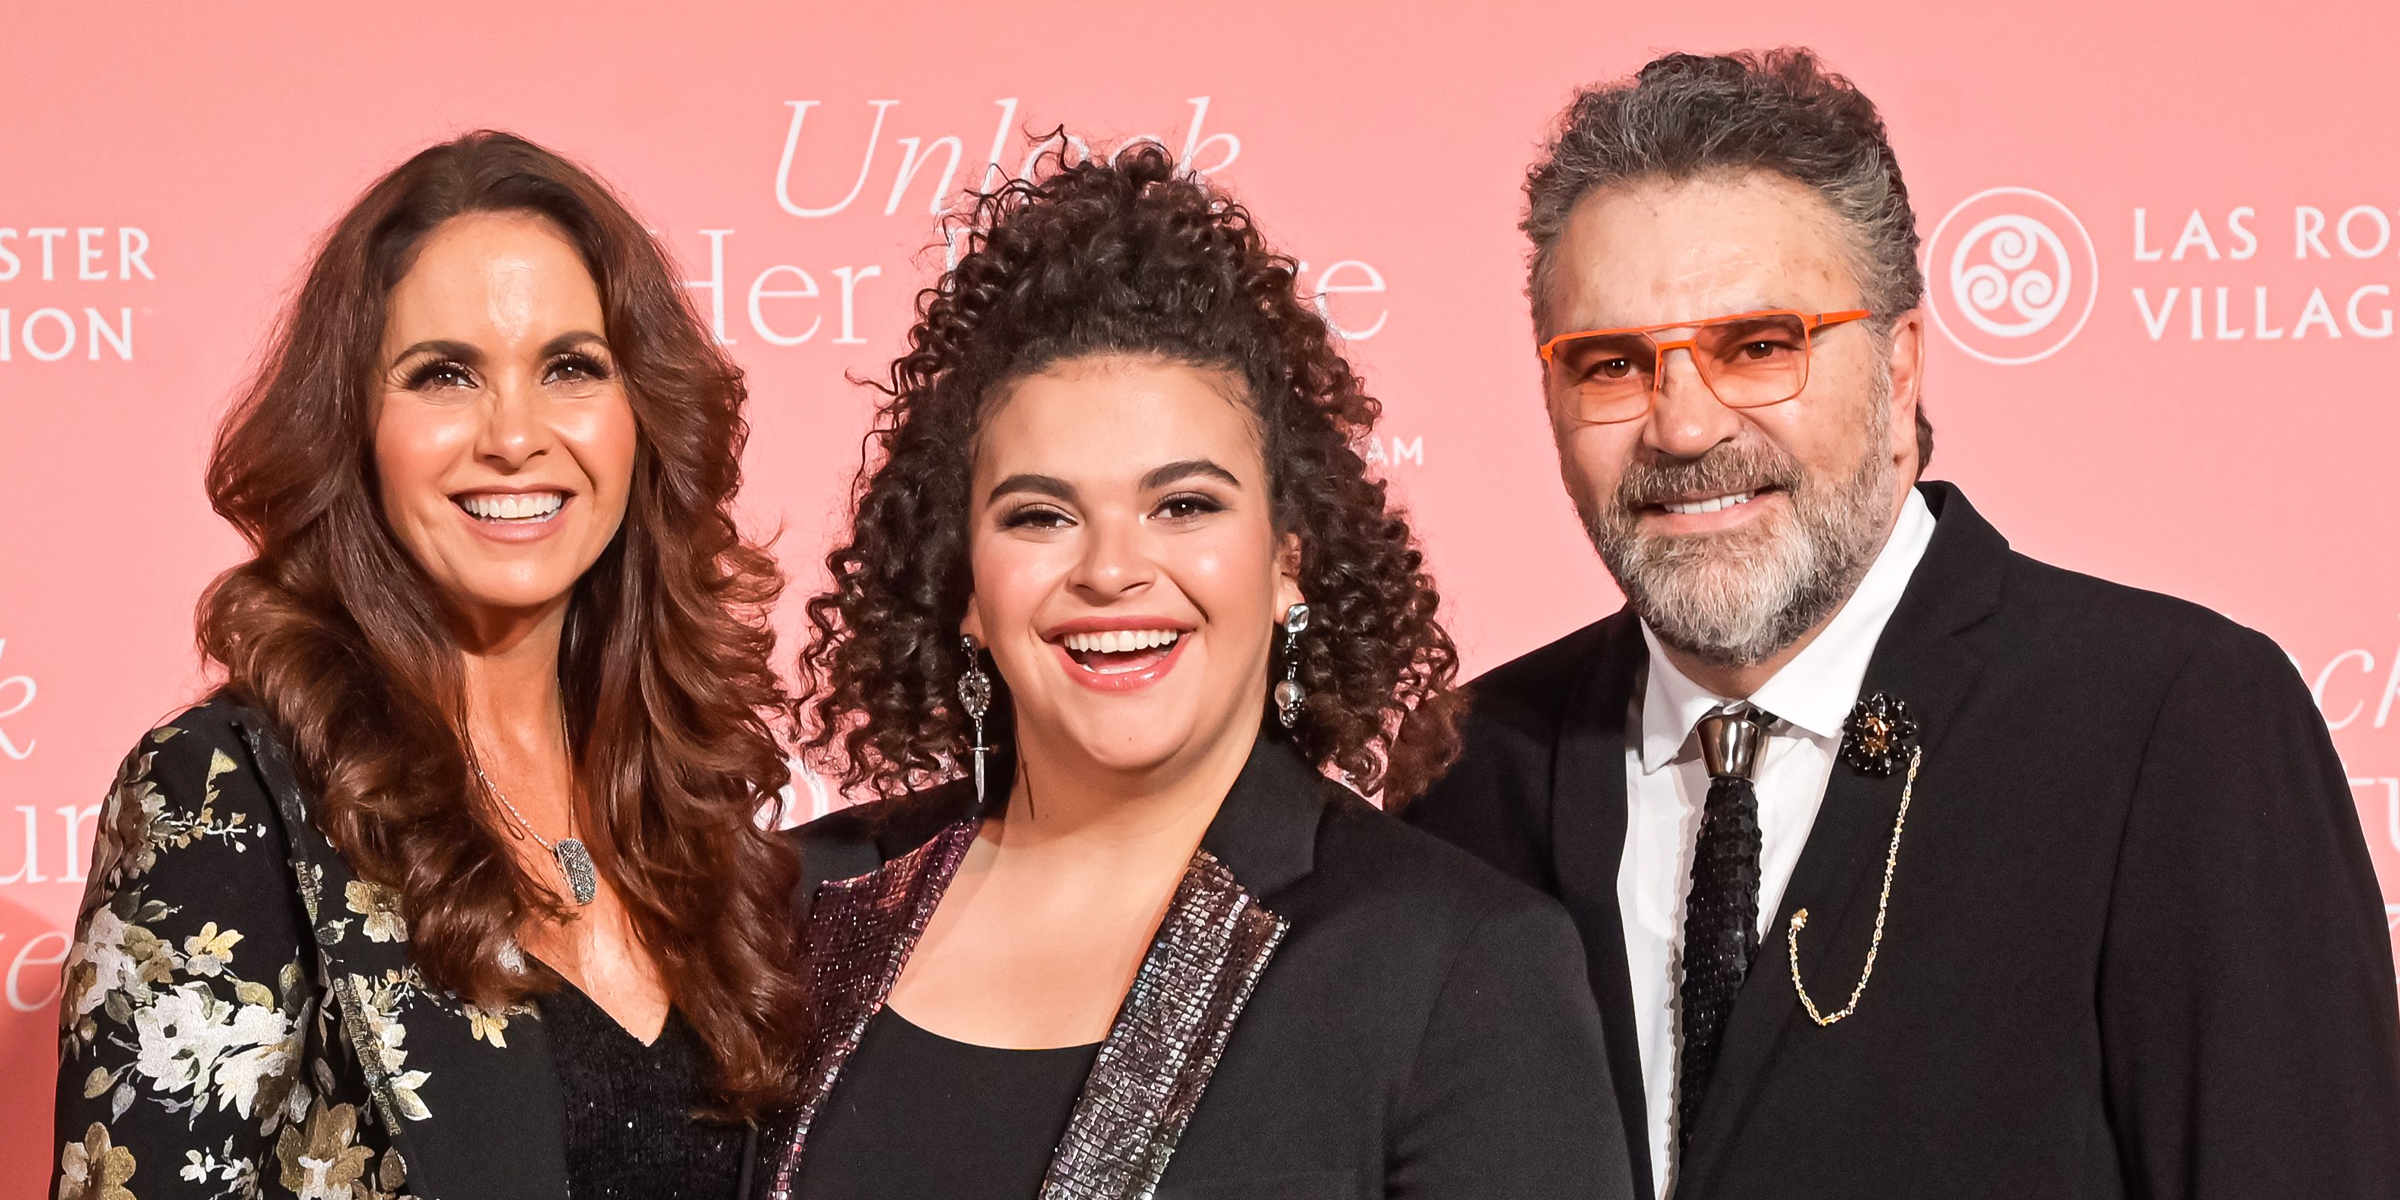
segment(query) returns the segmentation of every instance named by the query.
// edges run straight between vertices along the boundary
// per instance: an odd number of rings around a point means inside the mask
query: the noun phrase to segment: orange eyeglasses
[[[1577,419],[1588,424],[1618,423],[1644,417],[1654,404],[1665,355],[1674,349],[1688,350],[1703,383],[1722,404],[1735,408],[1763,407],[1792,399],[1807,387],[1812,336],[1816,330],[1869,318],[1869,309],[1812,314],[1772,309],[1702,321],[1569,333],[1556,336],[1539,347],[1551,393]],[[1692,328],[1690,337],[1663,341],[1653,336],[1657,331]]]

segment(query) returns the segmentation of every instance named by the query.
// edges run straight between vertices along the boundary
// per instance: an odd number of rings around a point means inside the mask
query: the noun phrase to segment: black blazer
[[[1952,486],[1927,483],[1938,530],[1872,657],[1863,690],[1907,700],[1922,725],[1923,765],[1903,836],[1882,950],[1856,1014],[1827,1028],[1808,1020],[1794,994],[1784,928],[1792,910],[1811,910],[1799,953],[1808,992],[1828,1011],[1845,1001],[1864,964],[1902,783],[1838,765],[1776,918],[1738,999],[1675,1197],[2204,1197],[2213,1200],[2400,1197],[2400,1010],[2381,898],[2344,773],[2308,691],[2275,644],[2202,608],[2048,567],[2015,553]],[[1462,762],[1407,818],[1564,900],[1581,931],[1641,1193],[1652,1190],[1616,884],[1625,835],[1626,715],[1647,655],[1634,618],[1622,611],[1479,679]]]
[[[543,1027],[533,1006],[484,1013],[426,985],[410,957],[407,929],[394,891],[360,879],[320,831],[273,728],[263,715],[220,696],[142,737],[101,808],[89,882],[66,970],[65,1023],[56,1106],[61,1158],[81,1163],[97,1196],[104,1169],[148,1199],[226,1195],[232,1179],[253,1174],[264,1197],[291,1197],[309,1177],[299,1158],[334,1160],[336,1181],[356,1184],[355,1195],[553,1200],[567,1195],[564,1106]],[[192,1062],[192,1013],[209,1013],[222,1043],[205,1076],[146,1070],[143,1059]],[[204,1179],[183,1176],[197,1155]]]
[[[1556,1200],[1630,1197],[1631,1184],[1600,1027],[1573,927],[1556,903],[1382,813],[1312,770],[1280,736],[1265,733],[1209,829],[1076,1107],[1045,1195],[1136,1196],[1155,1176],[1160,1200],[1345,1200],[1390,1197]],[[835,813],[798,831],[809,872],[870,871],[817,888],[805,924],[825,1035],[802,1074],[817,1085],[762,1172],[770,1196],[785,1195],[808,1117],[836,1084],[846,1053],[882,1001],[974,830],[971,791],[959,784]],[[1073,1156],[1081,1189],[1059,1191],[1059,1165]]]

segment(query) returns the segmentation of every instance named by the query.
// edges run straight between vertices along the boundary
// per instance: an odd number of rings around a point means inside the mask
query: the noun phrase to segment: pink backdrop
[[[2386,6],[2306,6],[2270,20],[2254,5],[2187,3],[2155,18],[2051,0],[1927,10],[1848,0],[1651,7],[1541,4],[1102,5],[762,4],[738,16],[592,3],[534,16],[509,5],[426,0],[407,6],[43,5],[10,13],[0,100],[0,1062],[0,1193],[32,1195],[52,1156],[49,1097],[58,975],[97,800],[131,739],[208,686],[189,646],[193,598],[240,547],[207,509],[199,481],[208,434],[318,233],[369,179],[426,142],[481,125],[511,128],[584,159],[621,187],[681,257],[755,388],[747,511],[805,588],[854,464],[871,397],[843,377],[881,364],[905,327],[909,296],[942,262],[927,246],[936,192],[1024,162],[1024,130],[1063,123],[1102,140],[1152,133],[1219,173],[1299,258],[1388,406],[1379,449],[1435,561],[1472,669],[1488,666],[1614,608],[1617,597],[1569,517],[1538,406],[1515,223],[1524,164],[1575,84],[1629,72],[1657,49],[1812,43],[1884,104],[1920,210],[1938,318],[1927,394],[1941,435],[1934,475],[1958,481],[2020,548],[2058,563],[2196,599],[2274,636],[2319,689],[2390,894],[2400,900],[2400,542],[2387,511],[2395,454],[2400,165],[2389,123],[2400,93],[2388,56],[2400,15]]]

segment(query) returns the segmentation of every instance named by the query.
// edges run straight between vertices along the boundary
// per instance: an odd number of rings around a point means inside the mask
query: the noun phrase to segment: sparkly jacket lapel
[[[1290,924],[1260,903],[1311,871],[1324,788],[1332,787],[1278,736],[1263,732],[1196,852],[1092,1070],[1041,1191],[1041,1200],[1115,1200],[1152,1195],[1246,1004]]]
[[[801,1097],[769,1169],[767,1196],[774,1200],[791,1198],[808,1133],[875,1013],[879,1011],[972,842],[979,822],[969,818],[944,827],[931,841],[869,873],[820,885],[810,906],[804,934],[807,976],[817,1016],[801,1056]]]
[[[1184,875],[1089,1074],[1040,1192],[1041,1200],[1128,1200],[1152,1195],[1248,1000],[1289,926],[1259,902],[1312,870],[1315,828],[1323,810],[1323,782],[1284,742],[1263,735]],[[875,1013],[879,1011],[973,839],[979,822],[971,817],[946,825],[929,840],[865,875],[826,882],[816,890],[806,918],[808,969],[819,1010],[819,1031],[803,1053],[802,1100],[767,1168],[769,1200],[792,1200],[808,1131]]]
[[[1204,848],[1195,854],[1080,1096],[1040,1194],[1041,1200],[1114,1200],[1152,1195],[1219,1059],[1243,1006],[1289,926],[1287,921],[1263,908],[1216,856]]]

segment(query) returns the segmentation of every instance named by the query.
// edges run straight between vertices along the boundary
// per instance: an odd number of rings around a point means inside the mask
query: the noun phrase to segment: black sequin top
[[[1037,1194],[1095,1059],[1099,1045],[1037,1050],[999,1049],[960,1042],[920,1029],[886,1007],[872,1017],[859,1046],[818,1116],[802,1161],[795,1194],[804,1200],[1024,1200]]]
[[[704,1097],[701,1075],[707,1054],[697,1034],[679,1012],[671,1010],[657,1040],[645,1046],[577,988],[567,984],[542,1001],[542,1014],[565,1104],[566,1124],[565,1161],[573,1200],[735,1200],[744,1134],[741,1126],[700,1121],[692,1115]]]

